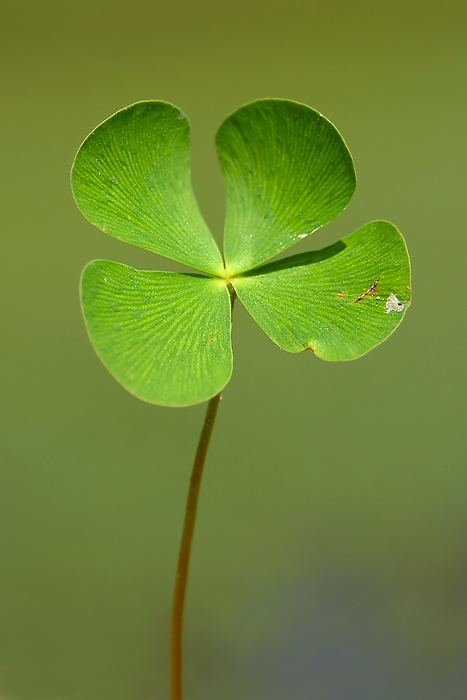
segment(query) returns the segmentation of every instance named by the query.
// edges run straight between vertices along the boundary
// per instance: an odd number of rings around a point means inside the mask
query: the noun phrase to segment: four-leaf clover
[[[229,116],[220,127],[216,141],[228,193],[223,256],[201,216],[192,191],[189,164],[189,124],[184,114],[171,104],[159,101],[139,102],[114,114],[91,133],[79,150],[72,171],[73,192],[80,211],[94,225],[114,237],[185,264],[207,274],[143,271],[107,260],[94,260],[84,269],[81,287],[82,306],[90,339],[106,367],[127,390],[147,402],[181,407],[204,401],[222,391],[232,374],[231,321],[231,296],[235,293],[261,327],[278,346],[294,354],[309,349],[322,359],[334,361],[356,359],[386,339],[400,323],[410,303],[410,265],[404,239],[392,223],[373,221],[330,247],[264,263],[334,219],[350,201],[356,184],[353,160],[339,132],[325,117],[307,106],[287,100],[265,99],[246,105]]]

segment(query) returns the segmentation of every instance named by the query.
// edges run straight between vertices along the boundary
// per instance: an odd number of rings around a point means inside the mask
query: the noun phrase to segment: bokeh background
[[[401,328],[384,344],[357,362],[328,364],[307,353],[296,356],[279,351],[237,304],[234,322],[235,373],[225,392],[205,474],[193,555],[186,621],[186,700],[414,700],[463,700],[467,695],[467,476],[465,412],[466,280],[466,217],[467,7],[462,0],[326,0],[176,0],[41,0],[0,0],[1,395],[0,582],[0,695],[3,700],[168,700],[169,631],[172,588],[191,462],[205,408],[168,409],[144,404],[125,392],[103,368],[88,342],[79,310],[78,281],[82,267],[93,258],[108,258],[143,268],[182,269],[166,260],[111,239],[86,222],[72,202],[68,174],[76,150],[89,131],[115,111],[140,99],[164,99],[184,109],[192,123],[193,182],[204,216],[220,241],[224,212],[223,186],[214,148],[214,133],[225,116],[242,104],[260,97],[283,97],[307,103],[326,115],[340,129],[355,159],[359,187],[349,207],[337,220],[292,251],[321,248],[377,217],[393,221],[406,237],[413,263],[414,301]]]

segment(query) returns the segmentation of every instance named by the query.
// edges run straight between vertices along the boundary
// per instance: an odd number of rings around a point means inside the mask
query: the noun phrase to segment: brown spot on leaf
[[[378,277],[378,279],[360,296],[353,303],[357,303],[361,301],[365,298],[373,295],[376,293],[380,277]]]

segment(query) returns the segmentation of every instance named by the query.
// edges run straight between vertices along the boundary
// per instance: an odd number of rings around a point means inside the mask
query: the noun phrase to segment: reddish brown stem
[[[179,554],[173,605],[172,620],[171,655],[172,662],[171,681],[171,700],[182,700],[182,635],[183,617],[192,540],[194,531],[199,494],[203,470],[221,396],[220,392],[209,401],[194,461],[187,500],[182,537]]]

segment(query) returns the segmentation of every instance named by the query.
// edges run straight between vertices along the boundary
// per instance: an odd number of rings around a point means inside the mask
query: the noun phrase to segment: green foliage
[[[332,361],[350,360],[361,356],[386,339],[401,322],[404,310],[410,301],[410,274],[405,243],[397,229],[389,222],[377,221],[368,224],[329,249],[329,255],[315,262],[309,262],[310,253],[286,258],[281,265],[267,265],[241,277],[235,283],[237,294],[253,317],[274,342],[285,350],[295,353],[311,348],[319,358]],[[394,293],[403,307],[400,312],[386,309],[387,299]]]
[[[105,232],[121,240],[207,272],[222,275],[223,265],[221,254],[199,211],[191,186],[189,162],[189,147],[190,129],[188,121],[180,110],[165,102],[140,102],[118,112],[95,129],[80,147],[72,171],[72,186],[75,199],[81,211],[90,222]]]
[[[357,358],[385,340],[399,325],[410,303],[410,264],[404,240],[392,223],[374,221],[327,249],[293,256],[257,267],[335,218],[350,200],[356,184],[352,158],[340,134],[330,122],[309,107],[285,100],[260,100],[240,108],[223,123],[217,135],[217,145],[227,187],[227,212],[225,232],[225,267],[216,244],[201,217],[191,189],[189,169],[189,125],[181,111],[162,101],[141,102],[122,110],[100,125],[82,144],[72,169],[72,186],[77,205],[89,221],[111,235],[216,276],[140,271],[109,261],[96,261],[85,267],[81,287],[83,311],[91,341],[108,370],[133,394],[152,403],[177,406],[199,403],[217,394],[230,379],[232,368],[230,295],[234,291],[261,327],[281,347],[291,353],[311,349],[322,359],[336,361]]]
[[[220,279],[199,275],[152,271],[138,271],[128,266],[105,260],[97,260],[87,265],[82,276],[82,306],[89,334],[99,356],[109,370],[131,393],[149,402],[174,406],[187,405],[208,399],[219,392],[229,380],[232,373],[231,326],[230,296],[226,286]]]
[[[307,106],[286,100],[260,100],[238,110],[225,120],[218,132],[216,141],[227,189],[227,210],[224,241],[226,265],[230,275],[253,268],[293,245],[332,220],[343,210],[352,197],[356,184],[354,168],[350,152],[336,128],[321,115]]]

